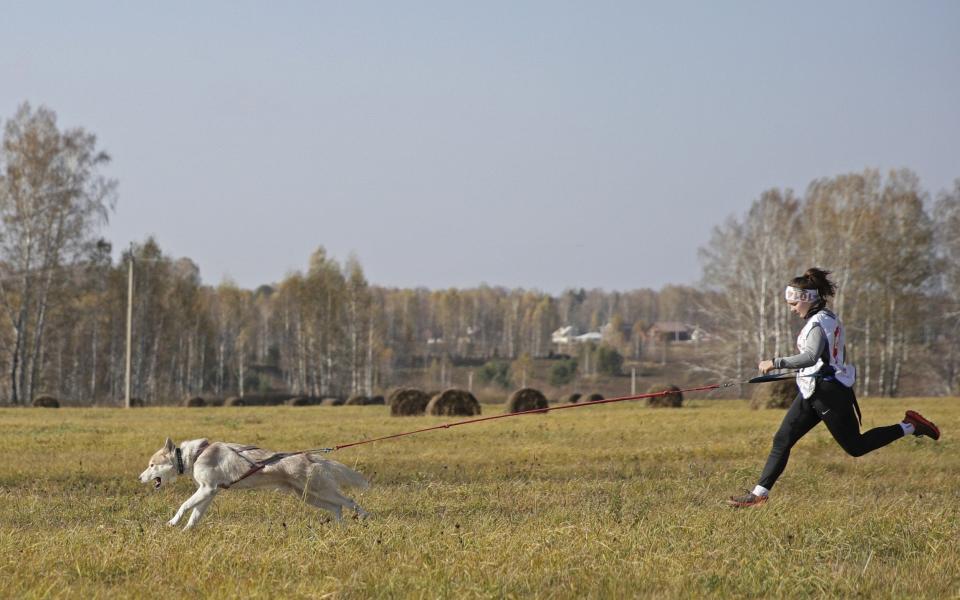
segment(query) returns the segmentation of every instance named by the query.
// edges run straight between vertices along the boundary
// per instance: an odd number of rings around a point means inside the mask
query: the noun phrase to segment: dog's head
[[[155,490],[159,490],[161,486],[175,481],[178,475],[178,469],[176,457],[176,449],[171,439],[167,438],[163,447],[155,453],[151,458],[147,469],[140,474],[139,479],[140,483],[146,483],[153,482]]]

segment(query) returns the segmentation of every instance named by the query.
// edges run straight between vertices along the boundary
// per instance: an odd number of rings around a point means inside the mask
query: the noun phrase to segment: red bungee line
[[[589,402],[576,403],[491,416],[453,422],[401,433],[369,439],[351,443],[338,445],[333,447],[305,451],[301,453],[324,452],[328,453],[337,450],[369,443],[402,437],[439,429],[447,429],[457,426],[531,414],[540,414],[556,410],[568,409],[589,406],[668,395],[678,393],[683,393],[712,390],[735,385],[740,382],[730,382],[732,383],[717,384],[671,391],[667,390],[660,392],[626,396]]]

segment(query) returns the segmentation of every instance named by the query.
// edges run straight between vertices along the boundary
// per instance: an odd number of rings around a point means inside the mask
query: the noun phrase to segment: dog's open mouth
[[[155,490],[160,488],[162,483],[162,479],[159,477],[155,477],[153,481],[154,481],[154,488]]]

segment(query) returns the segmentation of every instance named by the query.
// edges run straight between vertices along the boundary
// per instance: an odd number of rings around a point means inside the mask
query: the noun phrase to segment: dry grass
[[[277,450],[326,446],[449,421],[445,417],[392,420],[386,407],[293,407],[4,410],[0,413],[0,598],[76,597],[341,598],[582,597],[955,597],[959,592],[960,459],[954,431],[960,433],[960,402],[953,400],[865,400],[865,427],[895,422],[909,405],[934,418],[945,433],[940,443],[910,437],[860,459],[847,458],[821,426],[800,442],[771,502],[759,509],[736,511],[723,506],[725,496],[753,484],[783,411],[750,411],[745,401],[707,401],[691,398],[689,410],[663,412],[632,403],[593,406],[466,426],[342,450],[333,456],[370,476],[375,484],[361,499],[374,518],[337,527],[293,497],[266,492],[224,491],[197,530],[188,533],[162,525],[194,488],[187,480],[157,494],[135,478],[167,434],[178,440],[203,437],[259,444]]]

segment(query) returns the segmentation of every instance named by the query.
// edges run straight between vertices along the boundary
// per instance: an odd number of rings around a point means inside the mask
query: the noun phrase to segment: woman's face
[[[815,303],[808,301],[794,301],[792,302],[788,301],[787,303],[790,308],[790,311],[803,319]]]

